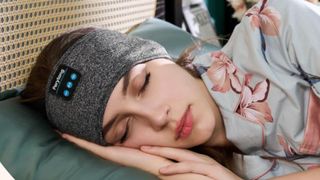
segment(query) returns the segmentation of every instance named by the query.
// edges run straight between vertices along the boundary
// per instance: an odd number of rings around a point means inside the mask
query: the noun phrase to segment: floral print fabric
[[[215,52],[211,54],[211,56],[213,60],[213,62],[211,66],[208,70],[207,72],[210,78],[214,85],[213,84],[212,90],[224,93],[224,92],[228,91],[232,88],[235,92],[240,93],[241,89],[241,86],[238,78],[236,74],[236,68],[233,64],[231,60],[222,52],[218,51],[220,52]]]
[[[246,179],[267,179],[273,177],[314,168],[320,166],[320,113],[316,112],[320,110],[320,49],[320,8],[300,0],[262,0],[246,12],[244,17],[233,33],[228,43],[219,51],[196,57],[194,64],[219,108],[223,117],[226,130],[227,138],[243,152],[240,156],[238,166],[239,172]],[[318,32],[317,36],[311,32]]]
[[[250,18],[250,23],[253,29],[261,29],[262,33],[266,35],[272,36],[276,36],[279,34],[280,20],[280,14],[277,10],[270,6],[268,6],[267,1],[269,0],[263,0],[261,5],[255,5],[250,9],[249,9],[245,15],[246,16]]]
[[[241,85],[239,80],[237,68],[233,63],[222,51],[211,53],[211,56],[213,63],[207,71],[207,75],[212,82],[214,86],[210,90],[224,93],[231,90],[235,93],[241,94],[241,98],[240,103],[236,111],[239,114],[254,122],[263,124],[265,120],[271,122],[272,120],[271,111],[266,100],[268,96],[269,86],[269,80],[267,79],[263,81],[257,83],[254,87],[250,87],[250,81],[253,74],[245,74],[245,80],[243,85]]]

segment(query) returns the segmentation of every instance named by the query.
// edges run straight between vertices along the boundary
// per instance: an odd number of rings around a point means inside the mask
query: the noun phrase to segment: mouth
[[[193,121],[192,113],[190,105],[189,105],[187,109],[183,115],[180,121],[177,122],[176,133],[175,139],[177,140],[180,139],[186,139],[190,135],[192,131]]]

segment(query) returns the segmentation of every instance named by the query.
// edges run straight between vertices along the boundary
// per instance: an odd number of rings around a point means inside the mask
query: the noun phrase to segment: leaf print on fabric
[[[279,29],[281,21],[281,17],[279,12],[273,8],[267,6],[267,1],[269,0],[263,0],[261,7],[258,7],[258,5],[256,5],[249,9],[245,15],[246,16],[250,18],[250,22],[253,29],[257,28],[261,30],[263,34],[271,36],[277,36],[279,33]]]
[[[278,140],[279,144],[283,147],[283,149],[286,155],[286,157],[291,157],[295,155],[296,154],[293,148],[289,145],[287,141],[283,136],[279,135],[277,135]]]
[[[241,91],[241,85],[239,80],[236,74],[237,69],[232,62],[223,52],[219,51],[220,52],[215,52],[211,54],[211,58],[213,59],[213,63],[207,71],[208,76],[211,81],[212,81],[213,85],[212,90],[224,93],[228,91],[232,88],[236,93],[240,93]]]
[[[270,83],[268,79],[267,79],[256,84],[255,88],[252,89],[249,85],[249,83],[251,79],[251,75],[246,74],[245,79],[245,84],[242,90],[240,103],[236,111],[237,113],[251,121],[256,122],[263,125],[266,122],[272,122],[273,120],[270,108],[266,100],[268,96]]]

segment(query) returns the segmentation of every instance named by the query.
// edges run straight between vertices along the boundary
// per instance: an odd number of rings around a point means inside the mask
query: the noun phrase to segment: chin
[[[189,141],[190,143],[187,144],[185,148],[190,148],[198,146],[203,145],[209,141],[211,136],[209,134],[205,133],[198,133],[194,135],[192,139],[192,136]]]
[[[213,132],[214,126],[210,126],[212,127],[206,127],[206,129],[204,129],[200,132],[202,133],[199,133],[200,137],[197,138],[199,138],[199,142],[198,145],[204,145],[208,143],[208,141],[209,143],[213,135]]]

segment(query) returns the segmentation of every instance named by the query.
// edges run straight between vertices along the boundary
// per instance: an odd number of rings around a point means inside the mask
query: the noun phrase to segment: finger
[[[64,133],[60,135],[62,136],[62,138],[66,139],[66,140],[75,144],[83,148],[85,148],[89,146],[90,147],[92,143],[83,139],[77,137]]]
[[[218,163],[215,160],[208,156],[202,154],[196,153],[192,151],[185,149],[176,148],[166,147],[146,146],[142,146],[141,149],[143,151],[150,154],[156,155],[170,159],[180,162],[185,161],[193,161],[212,164],[214,163]]]
[[[67,140],[75,144],[80,147],[89,151],[103,158],[104,159],[110,160],[119,163],[124,164],[123,158],[126,158],[127,154],[131,154],[127,152],[122,148],[118,147],[108,147],[99,145],[76,137],[68,134],[62,134],[62,137]],[[130,161],[130,160],[133,161],[131,159],[127,159]]]
[[[69,141],[101,157],[104,159],[110,160],[112,161],[123,165],[136,167],[141,168],[145,167],[145,164],[149,164],[151,170],[152,169],[156,169],[151,165],[155,162],[158,162],[160,164],[167,165],[171,163],[171,162],[161,157],[148,154],[136,149],[124,147],[114,146],[101,146],[82,139],[72,136],[68,134],[63,134],[63,137]]]
[[[105,150],[104,147],[96,144],[74,136],[64,133],[63,132],[62,137],[65,139],[73,143],[82,148],[90,151],[96,154],[101,155],[104,150]]]
[[[118,147],[112,146],[106,147],[108,146],[102,146],[88,141],[68,134],[63,133],[62,136],[65,139],[73,143],[82,148],[92,152],[106,159],[112,160],[117,158],[117,157],[125,155],[127,153],[125,149],[125,148]]]

